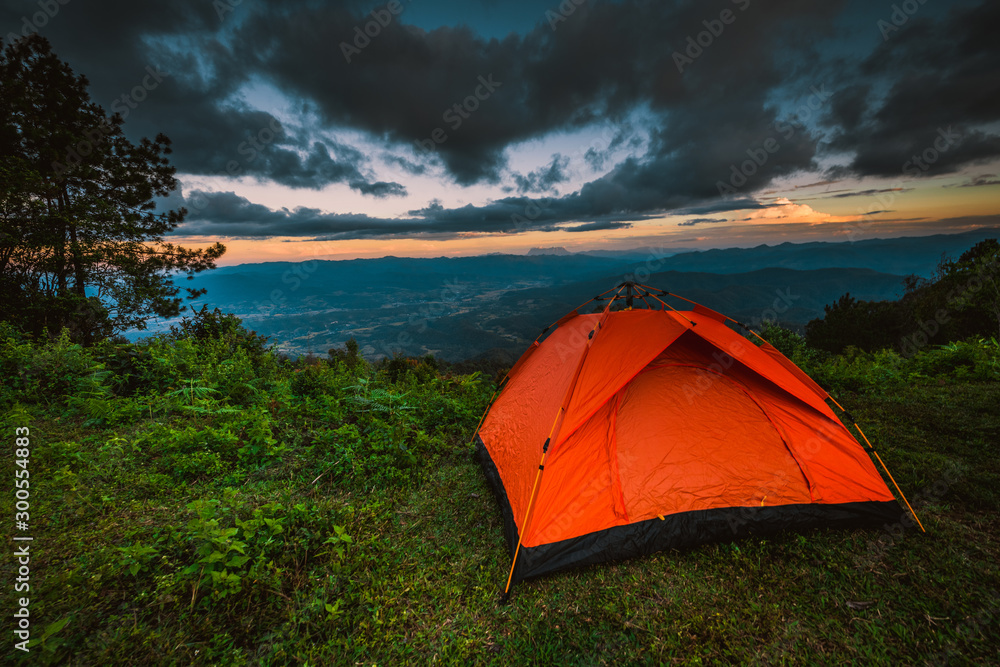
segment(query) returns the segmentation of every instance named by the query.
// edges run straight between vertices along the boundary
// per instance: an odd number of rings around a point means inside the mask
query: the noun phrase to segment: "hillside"
[[[370,364],[344,351],[336,359],[288,362],[275,356],[227,318],[208,316],[173,335],[137,345],[105,344],[86,350],[64,339],[36,345],[0,328],[0,417],[7,434],[17,429],[31,444],[22,469],[30,471],[30,515],[21,534],[30,534],[31,664],[491,664],[827,664],[853,660],[866,664],[990,664],[1000,651],[1000,455],[995,445],[1000,438],[1000,350],[994,340],[923,350],[907,360],[892,353],[823,356],[786,331],[763,331],[853,412],[919,513],[927,534],[888,525],[885,531],[827,530],[750,539],[578,570],[522,583],[508,606],[497,605],[509,565],[499,511],[478,466],[471,461],[469,440],[495,386],[490,377],[454,374],[430,361]],[[16,558],[3,558],[0,569],[7,582],[15,581]],[[25,659],[7,641],[5,665]],[[7,456],[7,479],[13,479],[14,458]],[[4,608],[15,608],[9,586]]]

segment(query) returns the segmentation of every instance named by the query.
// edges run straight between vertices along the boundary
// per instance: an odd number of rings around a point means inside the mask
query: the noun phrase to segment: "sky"
[[[572,251],[652,247],[664,252],[704,248],[950,233],[1000,224],[1000,2],[956,0],[766,2],[762,0],[664,1],[391,0],[387,2],[194,0],[148,3],[120,0],[0,0],[0,36],[6,42],[33,31],[49,39],[56,54],[88,78],[93,101],[123,116],[129,139],[167,134],[180,187],[158,206],[189,210],[170,240],[197,247],[221,240],[230,249],[219,264],[322,258],[471,255],[560,246]]]

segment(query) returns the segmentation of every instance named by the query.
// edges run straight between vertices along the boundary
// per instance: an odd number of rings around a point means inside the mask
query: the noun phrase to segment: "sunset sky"
[[[730,0],[709,2],[429,0],[350,2],[186,0],[172,2],[5,0],[0,7],[3,42],[32,30],[50,39],[56,53],[89,79],[93,100],[126,116],[125,129],[132,140],[162,132],[171,137],[181,187],[163,206],[190,210],[174,241],[197,246],[221,239],[230,249],[220,264],[318,258],[467,255],[555,246],[576,250],[649,246],[669,250],[929,234],[1000,225],[1000,3],[927,0],[801,3]]]

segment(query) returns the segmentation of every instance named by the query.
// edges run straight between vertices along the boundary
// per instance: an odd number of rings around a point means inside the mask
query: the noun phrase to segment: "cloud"
[[[833,157],[838,164],[822,177],[934,175],[1000,157],[1000,138],[994,129],[1000,117],[1000,50],[993,46],[1000,5],[985,1],[938,10],[928,3],[888,40],[872,49],[842,26],[873,28],[880,8],[842,2],[730,4],[736,19],[680,72],[674,56],[718,14],[700,2],[635,0],[584,3],[553,31],[540,9],[532,28],[501,36],[481,35],[465,25],[414,25],[406,12],[379,29],[348,62],[342,44],[353,44],[356,28],[370,21],[372,6],[350,1],[229,3],[227,12],[204,0],[146,4],[114,0],[66,3],[44,28],[58,55],[89,77],[96,102],[128,111],[125,129],[132,139],[164,132],[173,140],[172,162],[182,174],[242,176],[304,190],[342,184],[372,198],[407,197],[415,188],[378,172],[384,164],[404,177],[444,174],[450,185],[511,183],[507,154],[514,147],[612,125],[619,128],[606,144],[582,151],[582,159],[600,175],[561,197],[533,198],[569,181],[565,147],[545,167],[512,177],[519,194],[453,209],[426,207],[395,220],[294,209],[277,218],[243,206],[247,229],[332,227],[335,234],[458,232],[505,233],[627,223],[671,213],[709,218],[721,212],[769,208],[752,197],[781,177],[817,172]],[[147,66],[167,73],[134,108],[120,101],[146,77]],[[1,24],[19,26],[24,10],[0,4]],[[831,90],[813,107],[798,105],[817,87]],[[190,230],[238,223],[191,218]],[[735,190],[730,198],[720,199],[720,183]],[[424,0],[441,16],[449,10]],[[831,39],[837,48],[820,48]]]
[[[726,222],[729,221],[725,218],[694,218],[682,222],[676,223],[680,226],[694,226],[700,224],[710,224]]]
[[[834,175],[919,177],[953,172],[968,164],[1000,157],[1000,136],[992,128],[1000,118],[1000,50],[995,47],[995,28],[1000,22],[1000,4],[985,1],[975,6],[954,7],[941,19],[922,11],[910,18],[904,26],[879,45],[858,67],[841,69],[843,81],[836,93],[826,122],[833,128],[830,150],[854,154],[848,163],[829,172]]]
[[[704,215],[716,213],[754,209],[759,209],[768,208],[774,204],[767,204],[751,199],[737,199],[735,200],[722,200],[708,204],[698,206],[688,207],[677,211],[677,215]]]
[[[838,216],[826,214],[816,210],[805,204],[796,204],[785,198],[777,198],[773,205],[765,209],[753,212],[741,219],[741,222],[783,222],[816,224],[821,223],[852,222],[860,220],[865,216],[860,215]]]
[[[407,195],[407,191],[405,187],[398,183],[392,182],[378,182],[370,183],[362,181],[351,181],[350,187],[359,191],[363,194],[371,195],[380,198],[395,196],[403,197]]]
[[[639,187],[643,206],[661,207],[683,198],[693,185],[697,196],[717,194],[715,184],[733,160],[763,139],[780,115],[766,103],[768,90],[781,82],[774,54],[789,42],[777,36],[800,25],[822,32],[835,9],[789,5],[755,8],[740,17],[742,23],[683,76],[674,66],[671,53],[693,32],[703,31],[704,8],[695,4],[625,2],[584,4],[554,32],[545,21],[524,34],[489,40],[462,26],[443,26],[427,32],[406,24],[405,15],[388,25],[347,63],[340,42],[349,44],[362,17],[338,5],[300,5],[293,13],[278,4],[252,13],[234,34],[234,55],[293,97],[311,100],[328,126],[351,126],[400,145],[410,145],[421,161],[440,161],[458,184],[498,183],[506,163],[505,147],[554,132],[580,129],[603,119],[621,122],[640,105],[650,107],[649,119],[659,131],[659,142],[639,163],[619,165],[614,188]],[[802,132],[753,179],[753,186],[812,164],[815,139]],[[609,150],[634,140],[632,128],[625,127]],[[522,192],[534,192],[543,186],[527,177],[519,185]],[[585,157],[592,165],[605,166],[596,150]],[[642,182],[655,180],[666,193],[658,194]],[[316,76],[316,63],[323,63],[323,76]],[[610,193],[598,182],[603,201]],[[611,207],[626,208],[623,197]],[[765,32],[775,39],[758,39]]]
[[[388,153],[382,153],[382,159],[387,163],[397,165],[412,175],[422,175],[427,173],[427,165],[417,163],[404,157]]]
[[[604,231],[606,230],[623,229],[632,227],[631,223],[624,222],[604,221],[598,221],[596,222],[588,223],[570,227],[562,227],[559,231],[574,232]]]
[[[822,198],[847,198],[863,196],[870,196],[883,193],[892,192],[906,192],[911,190],[914,188],[894,187],[889,188],[870,189],[846,192],[831,195]]]
[[[841,182],[838,180],[832,180],[829,179],[813,182],[807,184],[794,186],[794,189],[797,190],[815,187],[832,185]]]
[[[334,213],[307,207],[272,209],[232,192],[208,192],[195,190],[182,197],[175,195],[161,202],[161,208],[186,207],[189,212],[185,221],[174,233],[180,236],[209,235],[240,237],[298,236],[331,239],[352,239],[382,237],[406,237],[434,234],[444,239],[470,233],[508,233],[526,231],[558,231],[550,212],[533,220],[523,217],[518,221],[511,219],[515,213],[522,214],[533,204],[531,199],[516,198],[495,203],[487,214],[472,206],[448,210],[435,202],[402,218],[382,218],[356,213]],[[612,229],[627,226],[626,222],[594,221],[592,229]]]
[[[315,128],[287,126],[269,112],[253,107],[242,98],[243,88],[261,79],[237,57],[225,32],[254,11],[250,2],[220,13],[215,7],[221,3],[187,0],[153,5],[115,0],[99,2],[62,4],[40,33],[50,41],[56,54],[89,79],[91,97],[108,112],[120,112],[126,118],[125,132],[133,141],[162,132],[172,140],[171,164],[182,174],[248,176],[292,187],[318,189],[332,183],[345,183],[355,190],[378,197],[405,193],[404,185],[378,182],[366,167],[368,159],[363,152],[325,136]],[[9,3],[0,6],[0,25],[20,26],[21,14]],[[131,96],[145,81],[156,84],[141,92],[142,98]],[[157,73],[155,80],[148,77],[151,70]]]
[[[593,170],[598,171],[603,170],[609,158],[608,152],[604,151],[599,151],[593,147],[589,147],[584,156],[585,161],[590,165]]]
[[[513,174],[519,193],[529,192],[536,193],[550,191],[554,185],[567,181],[568,177],[565,171],[569,164],[569,158],[556,153],[548,166],[531,172],[526,176],[516,172]]]
[[[995,174],[982,174],[972,178],[968,181],[959,187],[975,187],[995,185],[1000,185],[1000,181]]]

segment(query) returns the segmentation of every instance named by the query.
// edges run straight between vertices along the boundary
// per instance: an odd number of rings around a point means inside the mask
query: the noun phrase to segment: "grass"
[[[412,364],[391,371],[317,364],[258,371],[268,390],[252,394],[211,375],[214,361],[185,356],[187,386],[155,375],[177,367],[166,350],[144,377],[147,387],[125,395],[97,391],[88,405],[52,395],[7,402],[3,432],[26,423],[32,431],[31,654],[3,645],[4,663],[88,665],[125,664],[562,664],[992,664],[1000,651],[1000,382],[922,377],[888,391],[843,392],[837,399],[858,418],[919,513],[927,531],[819,531],[717,545],[562,573],[518,585],[509,605],[497,604],[508,568],[499,511],[467,444],[492,383]],[[14,581],[15,560],[0,560],[4,582]],[[3,609],[13,609],[15,595],[7,584]],[[4,456],[4,476],[13,477],[14,458]],[[80,360],[80,379],[95,371]]]

